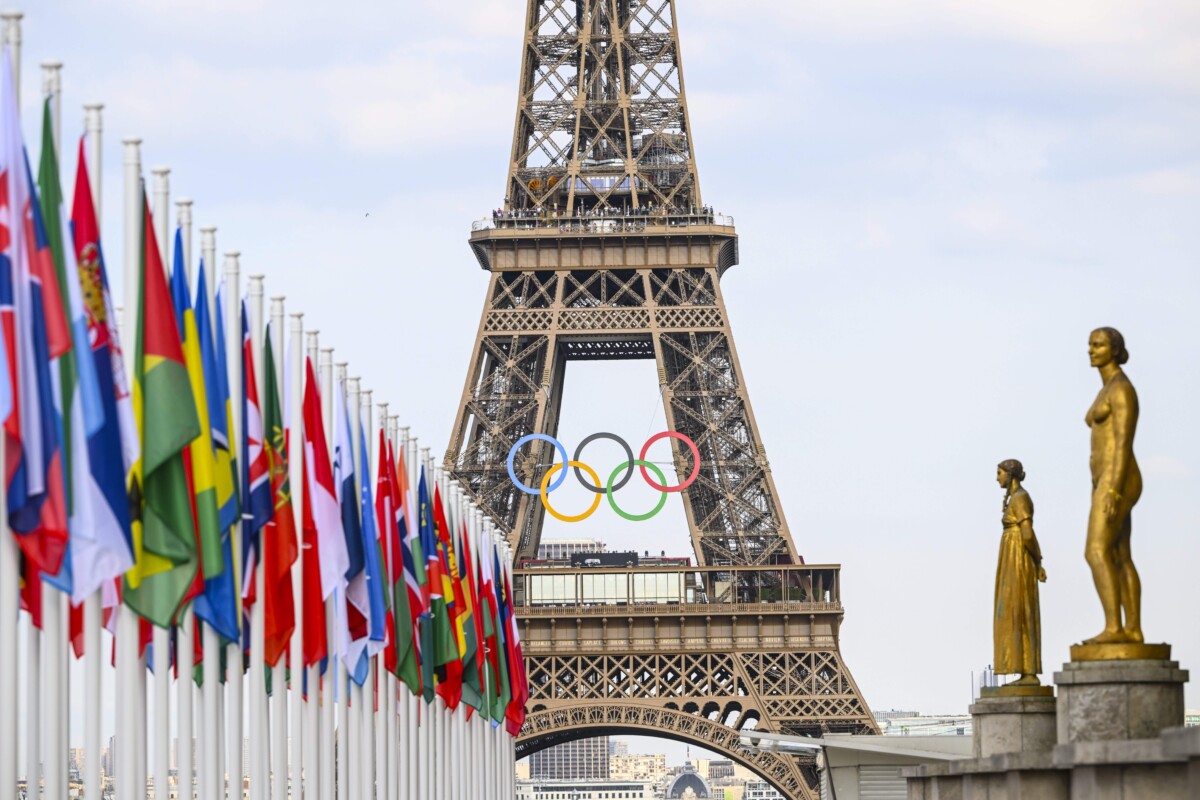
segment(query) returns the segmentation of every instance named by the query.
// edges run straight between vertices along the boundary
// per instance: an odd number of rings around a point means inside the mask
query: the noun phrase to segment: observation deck
[[[840,565],[775,565],[767,566],[669,566],[570,568],[553,566],[519,569],[514,572],[514,608],[522,628],[522,643],[527,654],[561,651],[739,651],[835,647],[843,610],[840,600]]]
[[[719,274],[738,263],[737,236],[733,217],[702,209],[691,212],[592,213],[576,215],[546,211],[519,210],[494,213],[472,223],[469,243],[482,269],[486,271],[609,268],[627,268],[716,267]]]

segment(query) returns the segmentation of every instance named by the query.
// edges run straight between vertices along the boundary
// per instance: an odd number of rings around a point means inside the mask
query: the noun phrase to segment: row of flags
[[[8,524],[21,550],[22,606],[40,628],[43,581],[71,597],[71,638],[77,656],[82,654],[82,601],[101,590],[107,618],[121,601],[141,617],[143,647],[153,625],[173,630],[187,606],[223,639],[249,649],[247,610],[263,603],[265,651],[249,655],[273,667],[287,657],[293,635],[302,641],[303,666],[327,668],[334,649],[354,682],[365,684],[370,659],[382,654],[384,666],[414,694],[483,715],[515,736],[523,723],[528,691],[509,575],[500,542],[422,468],[413,487],[403,457],[382,430],[368,432],[346,406],[344,385],[323,387],[333,393],[333,430],[326,436],[320,385],[310,360],[305,362],[302,433],[285,427],[270,334],[264,341],[263,386],[258,386],[245,305],[220,293],[210,304],[203,261],[193,296],[180,232],[175,234],[169,272],[165,269],[143,183],[132,380],[128,382],[81,139],[70,214],[63,198],[49,102],[45,105],[41,151],[36,182],[22,137],[10,60],[5,57],[0,84],[0,395]],[[289,459],[300,458],[305,483],[298,531],[289,478]],[[238,316],[242,347],[224,339],[228,314]],[[328,642],[324,608],[332,598],[337,642]],[[240,370],[242,392],[234,398],[229,381],[230,365]],[[293,569],[301,569],[301,594],[293,597]],[[303,603],[303,630],[296,631],[297,602]],[[235,429],[234,403],[240,403],[241,431]],[[254,579],[261,562],[263,586]]]

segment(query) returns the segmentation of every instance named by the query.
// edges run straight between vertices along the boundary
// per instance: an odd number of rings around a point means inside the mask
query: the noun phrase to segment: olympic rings
[[[546,434],[534,433],[525,436],[518,440],[510,450],[507,460],[507,470],[510,478],[516,487],[526,494],[539,495],[539,491],[523,484],[517,477],[514,470],[514,461],[517,450],[523,445],[531,441],[538,440],[545,441],[552,444],[561,455],[564,464],[568,463],[568,456],[564,446],[556,439]],[[552,491],[558,488],[566,478],[567,474],[565,469],[562,474],[548,491]]]
[[[549,505],[547,484],[554,473],[564,467],[560,464],[554,464],[542,479],[539,493],[544,507],[554,518],[564,522],[578,522],[588,518],[597,510],[600,504],[601,494],[596,495],[589,509],[580,514],[571,516],[562,514]],[[567,464],[577,470],[581,468],[598,484],[600,478],[591,467],[580,462],[571,460]],[[567,473],[564,469],[563,476]],[[609,496],[611,504],[611,494]]]
[[[638,458],[634,459],[630,445],[618,435],[608,432],[593,433],[581,441],[572,458],[568,458],[564,445],[552,436],[536,433],[521,437],[510,450],[507,457],[507,472],[514,485],[524,493],[539,496],[544,508],[556,519],[566,522],[579,522],[591,516],[598,508],[601,495],[607,496],[610,505],[617,514],[627,520],[642,521],[655,516],[664,507],[667,494],[684,491],[697,479],[700,469],[700,452],[694,441],[684,434],[673,431],[664,431],[649,438],[642,447]],[[646,459],[650,447],[656,442],[665,438],[679,439],[690,451],[693,463],[690,473],[681,483],[674,486],[664,486],[665,476],[659,467]],[[550,469],[542,478],[538,490],[526,485],[518,479],[514,466],[517,451],[525,444],[536,440],[550,443],[561,457],[562,463],[552,463]],[[663,493],[653,510],[643,514],[632,514],[621,509],[613,498],[613,493],[626,485],[632,476],[636,465],[649,487]],[[579,460],[586,445],[598,439],[611,439],[625,450],[626,460],[614,470],[604,485],[591,467]],[[562,485],[570,468],[582,486],[596,495],[592,505],[583,513],[576,515],[565,515],[550,506],[548,495]],[[659,482],[651,478],[647,470],[653,471]],[[627,472],[618,482],[618,476],[623,469]],[[583,472],[590,476],[591,482],[584,478]],[[561,470],[562,474],[554,477]]]
[[[631,514],[618,507],[613,495],[613,481],[622,469],[629,467],[632,474],[632,465],[637,465],[643,470],[648,467],[657,475],[660,481],[665,481],[665,476],[658,466],[651,462],[640,460],[636,460],[631,462],[627,462],[617,467],[610,476],[607,485],[607,497],[609,504],[616,513],[626,520],[635,521],[643,521],[651,518],[661,511],[667,499],[668,493],[663,490],[657,504],[652,510],[644,514],[638,515]]]
[[[698,476],[700,465],[700,456],[696,444],[688,437],[680,433],[672,431],[663,431],[650,438],[643,446],[639,454],[639,459],[645,459],[650,446],[658,440],[669,437],[678,439],[688,446],[693,458],[693,465],[692,470],[686,480],[674,487],[667,487],[652,481],[646,471],[646,467],[639,463],[641,474],[648,485],[657,490],[670,493],[682,491],[692,484]],[[659,475],[660,479],[664,479],[660,471]]]
[[[620,444],[626,453],[626,462],[624,466],[629,467],[625,476],[619,483],[607,489],[611,497],[611,490],[618,490],[624,487],[633,476],[634,457],[631,448],[624,439],[612,433],[606,432],[598,432],[590,435],[580,442],[576,449],[574,456],[575,461],[580,459],[583,449],[592,441],[603,438],[612,440]],[[577,478],[584,487],[597,494],[603,494],[607,491],[604,486],[594,485],[584,482],[583,478],[579,471],[579,467],[575,467],[575,473]]]

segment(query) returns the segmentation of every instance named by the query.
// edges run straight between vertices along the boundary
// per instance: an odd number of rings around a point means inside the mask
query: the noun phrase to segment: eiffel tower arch
[[[737,742],[743,730],[800,733],[878,731],[840,653],[837,640],[843,615],[839,567],[803,565],[791,536],[754,418],[719,280],[739,259],[734,219],[716,213],[702,201],[688,115],[674,0],[528,0],[518,103],[504,208],[474,225],[468,244],[490,281],[444,467],[506,533],[520,566],[537,552],[545,512],[538,498],[521,492],[509,479],[508,452],[524,435],[557,431],[568,360],[655,359],[668,428],[689,436],[699,452],[698,477],[682,494],[696,566],[626,568],[604,576],[605,590],[598,595],[597,571],[517,569],[514,591],[531,688],[527,722],[517,743],[524,755],[573,737],[632,731],[684,740],[728,755],[757,771],[790,799],[815,796],[813,762],[788,755],[747,753]],[[552,447],[537,439],[521,449],[514,470],[526,485],[537,485],[544,464],[558,460]],[[683,478],[695,469],[690,451],[672,439],[676,472]]]

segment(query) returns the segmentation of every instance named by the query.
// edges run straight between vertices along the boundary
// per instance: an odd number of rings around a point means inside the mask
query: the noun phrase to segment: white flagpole
[[[197,795],[202,800],[214,800],[215,785],[218,779],[219,759],[209,752],[209,730],[218,724],[207,701],[208,694],[207,680],[203,686],[196,686],[193,679],[184,682],[193,699],[193,720],[195,728],[193,735],[194,749],[193,756]],[[200,230],[201,238],[200,250],[202,260],[206,268],[206,277],[215,269],[216,251],[216,226],[201,226]],[[186,613],[192,629],[194,643],[195,635],[199,631],[202,648],[206,655],[212,643],[207,638],[207,626],[196,619],[190,603]],[[200,666],[206,675],[212,671],[209,660],[204,658]]]
[[[139,674],[144,671],[139,655],[139,628],[137,615],[124,603],[117,605],[116,664],[116,707],[124,712],[116,715],[116,765],[115,782],[118,800],[138,800],[138,750],[145,747],[144,737],[139,739],[138,717],[144,717],[146,700]],[[124,313],[123,332],[125,339],[124,352],[131,354],[124,362],[131,379],[135,358],[134,348],[128,346],[135,338],[137,329],[141,218],[141,172],[140,139],[127,137],[124,141],[124,274]],[[144,798],[144,773],[141,791]]]
[[[271,719],[271,754],[270,758],[271,786],[271,800],[287,800],[289,788],[288,749],[288,691],[284,659],[282,655],[272,668]],[[271,344],[276,366],[274,378],[278,395],[282,397],[284,356],[283,344],[284,340],[285,296],[276,296],[271,299]],[[260,378],[260,402],[265,396],[266,379],[265,372],[264,337],[259,327],[255,348],[256,375]],[[264,426],[264,438],[273,437],[273,432]],[[292,633],[295,638],[300,635],[298,629]],[[264,566],[260,571],[260,576],[265,575]],[[274,498],[272,486],[272,503]],[[260,580],[259,587],[264,585]]]
[[[368,670],[367,683],[360,690],[361,765],[365,781],[365,796],[373,799],[382,794],[381,788],[385,783],[386,765],[382,758],[383,740],[378,737],[384,706],[376,692],[382,691],[385,673],[382,669],[381,652],[368,657]],[[371,445],[368,438],[371,427],[370,391],[361,389],[361,379],[354,379],[354,386],[357,392],[354,405],[353,438],[358,454],[356,458],[356,471],[359,483],[359,496],[362,497],[364,485],[369,487],[374,474],[371,468]],[[380,576],[383,586],[369,586],[370,592],[387,591],[386,571],[381,563]],[[378,519],[376,521],[376,542],[379,535]],[[365,546],[377,547],[376,543],[363,542]],[[374,514],[374,506],[367,513]]]
[[[10,713],[0,716],[0,793],[16,796],[18,779],[18,742],[21,732],[19,716],[15,710],[18,706],[19,650],[17,645],[19,625],[19,556],[16,541],[8,526],[7,502],[0,502],[0,642],[9,642],[12,646],[0,648],[0,707],[11,709]],[[13,50],[14,78],[18,70],[20,33],[19,21],[21,17],[20,12],[3,12],[0,16],[3,21],[3,43],[12,46],[13,32],[17,43]],[[6,474],[4,448],[0,447],[0,474]],[[95,755],[89,755],[88,765],[95,759]]]
[[[166,789],[169,779],[170,758],[169,754],[170,730],[169,698],[170,694],[170,629],[153,626],[153,687],[154,707],[152,775],[156,794]],[[152,170],[154,180],[153,191],[153,216],[157,241],[163,266],[169,278],[171,268],[169,222],[170,169],[165,167],[157,167]]]
[[[225,254],[224,272],[226,305],[224,315],[227,377],[230,394],[232,424],[227,432],[229,447],[239,466],[239,474],[234,476],[235,494],[241,479],[240,467],[246,454],[241,452],[242,409],[241,405],[242,387],[241,363],[242,341],[240,295],[240,252],[230,251]],[[241,640],[226,645],[227,678],[226,690],[229,779],[229,797],[233,800],[241,800],[244,791],[246,768],[245,716],[243,694],[243,680],[244,662]],[[240,576],[242,523],[240,517],[231,525],[231,551],[235,576]],[[240,579],[235,581],[233,586],[239,631],[243,623],[243,609],[241,597],[242,583]],[[215,298],[211,307],[215,324]]]
[[[360,736],[361,688],[353,687],[346,664],[340,657],[328,674],[336,680],[338,705],[336,761],[337,767],[335,786],[337,797],[362,797],[362,790],[359,770],[351,768],[351,752],[358,756],[361,746]],[[337,380],[328,385],[327,393],[343,392],[343,404],[352,427],[350,460],[353,468],[357,473],[358,464],[357,412],[358,400],[357,379],[347,378],[347,363],[339,362],[335,369]],[[345,592],[334,594],[335,602],[336,634],[339,640],[347,623],[345,616],[348,612]],[[351,486],[355,494],[352,498],[342,497],[342,502],[358,503],[357,486]],[[329,439],[337,441],[332,424],[329,428]],[[333,419],[333,425],[345,425],[347,420]],[[335,482],[343,479],[345,475],[335,475]],[[353,418],[349,413],[349,408],[354,408]],[[353,695],[353,705],[349,702]]]
[[[329,662],[326,676],[319,681],[320,713],[320,757],[321,763],[319,800],[335,800],[335,712],[334,691],[339,669],[340,646],[335,621],[335,598],[340,596],[344,604],[344,591],[325,600],[326,635],[328,646]],[[332,399],[336,388],[333,383],[332,348],[320,348],[318,358],[323,416],[325,420],[325,427],[327,451],[333,453]]]
[[[255,581],[257,599],[250,612],[249,683],[248,689],[250,762],[248,766],[251,800],[270,800],[269,767],[270,735],[266,690],[264,653],[265,645],[265,631],[263,545],[260,532],[258,555],[255,565]],[[262,387],[261,346],[263,335],[264,292],[262,275],[250,275],[248,284],[247,323],[250,334],[250,346],[254,364],[255,386]],[[237,326],[236,339],[226,336],[227,344],[236,354],[236,362],[240,367],[243,357],[242,330]],[[226,293],[231,299],[229,305],[239,313],[227,312],[236,320],[240,318],[240,302],[235,293],[227,288]],[[242,402],[246,390],[244,386],[232,398],[237,415],[242,413]],[[248,459],[245,463],[248,469],[249,453],[243,449],[243,438],[240,434],[236,440],[240,459]],[[236,480],[240,483],[242,477],[240,468]],[[247,422],[242,419],[238,428],[243,428]],[[245,505],[249,500],[243,493],[242,501]],[[260,389],[260,420],[262,390]],[[241,379],[241,368],[237,371]]]
[[[464,703],[460,702],[451,716],[451,747],[457,758],[458,768],[451,770],[451,783],[454,800],[465,800],[465,785],[467,757],[464,736],[465,710]],[[449,500],[450,526],[451,542],[457,546],[461,531],[461,490],[444,469],[440,469],[443,486],[443,496]],[[461,580],[464,565],[461,552],[455,552],[455,567]],[[456,598],[456,603],[463,604],[463,599]],[[465,684],[466,674],[462,679]]]
[[[409,774],[403,777],[403,789],[398,785],[391,800],[419,796],[423,788],[427,791],[428,769],[426,758],[429,748],[421,724],[422,714],[426,712],[421,706],[423,699],[405,691],[404,700],[408,714],[406,724],[401,730],[409,755]],[[409,427],[398,428],[398,418],[392,418],[390,429],[397,438],[395,443],[403,448],[396,454],[403,459],[408,479],[405,501],[410,511],[411,536],[417,536],[415,509],[415,486],[419,477],[415,471],[416,439],[410,435]]]
[[[194,614],[190,603],[181,615],[176,638],[176,657],[178,672],[176,691],[177,695],[176,757],[177,783],[180,798],[192,800],[194,764],[192,742],[194,734],[194,695],[191,676],[194,659]],[[192,272],[191,244],[192,238],[192,200],[180,199],[176,201],[177,217],[183,240],[184,267],[190,283]]]
[[[387,800],[388,773],[392,766],[394,755],[389,753],[386,736],[388,715],[387,693],[390,674],[385,667],[383,650],[369,658],[369,676],[364,698],[363,735],[365,743],[364,764],[369,763],[373,780],[368,785],[368,797]],[[356,431],[354,440],[366,448],[363,459],[366,463],[365,473],[359,479],[372,488],[372,498],[376,499],[373,484],[378,470],[374,455],[376,437],[372,412],[372,391],[361,387],[360,381],[358,411],[360,427],[363,435],[361,442]],[[380,575],[382,587],[374,587],[374,591],[381,591],[386,595],[391,589],[388,570],[389,543],[385,537],[381,551]],[[380,520],[376,519],[376,538],[383,536],[385,530]],[[371,508],[368,513],[375,514],[375,509]]]
[[[397,726],[399,722],[397,700],[400,683],[394,674],[387,670],[384,656],[381,652],[377,657],[378,685],[379,696],[375,730],[377,797],[381,800],[394,800],[398,776],[406,773],[411,767],[407,759],[407,751],[400,748],[397,736]],[[384,431],[385,437],[389,441],[394,438],[394,426],[383,408],[379,420],[379,429]],[[386,577],[384,591],[390,594],[397,579],[405,587],[403,571],[400,575]],[[389,563],[393,559],[392,542],[389,538],[384,541],[385,560]],[[364,402],[364,412],[370,420],[371,411],[370,396]],[[373,474],[377,473],[377,464]],[[376,457],[383,457],[382,453]]]
[[[106,706],[103,673],[106,660],[102,652],[103,602],[103,590],[98,590],[85,600],[84,611],[85,662],[84,667],[85,728],[84,732],[85,764],[83,772],[84,790],[91,796],[99,796],[103,789],[103,773],[101,767],[101,754],[103,746],[101,719]],[[102,223],[102,119],[103,103],[85,103],[85,128],[88,142],[89,180],[97,226]],[[0,472],[3,472],[3,460],[0,456]],[[7,640],[0,634],[0,641]],[[0,525],[0,536],[4,529]],[[6,785],[0,779],[0,786]]]
[[[15,711],[0,716],[0,792],[16,797],[17,785],[18,742],[21,722],[15,710],[18,706],[18,646],[0,648],[0,706]],[[9,528],[6,503],[0,503],[0,641],[17,643],[19,614],[19,575],[17,543]],[[4,448],[0,448],[0,474],[5,474]],[[88,767],[97,757],[89,752]],[[89,787],[97,785],[89,782]]]
[[[323,766],[320,754],[320,677],[318,664],[306,668],[307,684],[307,699],[305,705],[304,777],[305,781],[304,799],[309,800],[320,796],[320,776]],[[314,378],[319,381],[318,359],[319,341],[319,330],[306,331],[307,349],[306,358],[313,363]],[[303,416],[304,389],[302,388],[293,401]],[[324,619],[306,621],[309,626],[328,625]],[[327,635],[327,652],[332,655],[333,649]],[[307,368],[303,366],[301,373],[307,382]],[[318,550],[307,554],[313,558],[318,558]],[[305,446],[303,437],[300,441],[302,450]]]
[[[43,630],[39,632],[30,626],[31,644],[40,639],[38,646],[30,648],[32,658],[41,660],[40,668],[31,672],[28,710],[31,716],[40,713],[44,725],[40,747],[33,747],[33,759],[39,756],[43,772],[43,787],[47,800],[66,800],[66,734],[64,717],[66,710],[68,684],[66,679],[67,615],[68,599],[57,589],[42,583]],[[42,62],[43,93],[51,102],[52,140],[56,155],[61,152],[59,125],[61,102],[61,62]],[[38,789],[35,781],[30,784],[36,798]],[[36,780],[36,766],[31,772]],[[29,739],[35,738],[31,729]]]
[[[302,570],[306,555],[303,545],[303,500],[305,489],[301,454],[304,450],[303,427],[303,397],[305,373],[303,314],[293,313],[291,317],[289,358],[290,364],[289,408],[283,412],[289,414],[289,484],[292,495],[296,531],[299,542],[299,556],[291,571],[294,600],[295,630],[290,645],[291,683],[290,726],[291,732],[290,795],[293,800],[300,800],[304,797],[305,755],[313,755],[305,740],[311,737],[305,717],[304,680],[308,671],[304,665],[303,643],[304,617]],[[284,361],[281,350],[280,363]]]
[[[417,797],[431,797],[435,791],[432,779],[432,751],[435,742],[430,729],[433,706],[424,702],[424,697],[414,697],[409,702],[414,713],[410,716],[410,727],[406,734],[413,739],[417,758],[416,781],[418,789]],[[419,446],[418,439],[407,434],[403,456],[406,461],[406,470],[409,477],[409,485],[406,500],[413,512],[414,529],[419,526],[419,509],[416,504],[419,488],[418,450]],[[414,530],[414,535],[418,535],[419,531]]]

